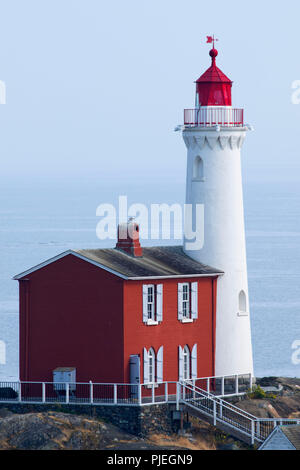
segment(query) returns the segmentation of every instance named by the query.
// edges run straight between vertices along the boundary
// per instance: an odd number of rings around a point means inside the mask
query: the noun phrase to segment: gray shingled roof
[[[182,246],[160,246],[156,247],[143,247],[143,257],[134,257],[118,249],[94,249],[74,250],[79,254],[90,260],[98,263],[129,278],[142,277],[157,277],[199,275],[218,275],[224,273],[220,270],[200,263],[187,256],[184,252]]]
[[[293,444],[296,449],[296,450],[300,450],[300,425],[284,425],[280,426],[281,430],[292,444]]]

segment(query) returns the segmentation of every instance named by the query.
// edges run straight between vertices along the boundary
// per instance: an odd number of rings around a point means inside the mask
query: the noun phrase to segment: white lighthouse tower
[[[189,256],[198,261],[224,271],[224,275],[218,278],[217,295],[215,347],[215,375],[224,375],[253,373],[252,351],[246,257],[240,151],[248,129],[244,124],[242,109],[232,108],[231,97],[232,82],[216,65],[217,50],[213,47],[210,53],[212,63],[208,70],[196,81],[196,98],[195,109],[185,110],[183,136],[187,149],[186,204],[193,204],[193,215],[197,203],[204,206],[204,239],[201,247],[184,238],[184,250]]]

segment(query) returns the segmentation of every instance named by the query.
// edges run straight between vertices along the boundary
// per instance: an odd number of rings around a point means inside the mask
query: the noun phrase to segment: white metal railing
[[[176,403],[176,381],[171,381],[149,384],[111,383],[95,383],[91,381],[86,383],[82,382],[72,383],[42,382],[36,382],[21,381],[17,382],[0,382],[0,402],[44,403],[48,403],[120,405],[147,405],[172,402]],[[219,397],[226,396],[242,395],[252,388],[252,378],[250,373],[245,375],[225,376],[198,378],[186,381],[186,382],[209,392]]]
[[[214,426],[218,426],[218,423],[224,424],[228,427],[233,429],[243,436],[246,436],[254,445],[255,441],[263,442],[273,429],[278,425],[300,424],[300,419],[269,418],[271,419],[259,418],[214,395],[209,392],[198,387],[193,384],[191,385],[184,382],[178,382],[177,387],[177,409],[179,409],[180,403],[184,403],[188,406],[207,416],[212,418]]]
[[[270,418],[258,418],[228,402],[223,397],[237,396],[245,394],[252,386],[252,378],[251,374],[205,377],[177,382],[172,380],[159,383],[145,384],[115,383],[96,383],[90,382],[84,383],[28,382],[21,381],[15,382],[0,382],[0,403],[29,403],[36,404],[45,403],[105,405],[130,406],[139,406],[168,403],[176,403],[177,409],[183,404],[194,409],[207,416],[212,418],[214,424],[223,423],[250,439],[252,444],[256,441],[261,443],[277,425],[300,424],[300,419]]]
[[[228,107],[218,107],[216,106],[206,107],[205,106],[194,109],[184,109],[184,125],[190,126],[201,127],[210,127],[218,125],[225,127],[242,127],[244,124],[244,111],[243,109]]]

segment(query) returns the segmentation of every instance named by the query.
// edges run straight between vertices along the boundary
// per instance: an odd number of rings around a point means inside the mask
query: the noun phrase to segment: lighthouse
[[[246,255],[241,167],[241,149],[249,126],[244,125],[243,109],[233,108],[231,96],[232,82],[216,65],[217,51],[214,46],[210,51],[211,65],[208,69],[196,82],[195,108],[184,110],[184,125],[182,129],[183,138],[187,148],[186,202],[194,210],[186,212],[187,217],[194,218],[197,206],[202,207],[204,236],[201,245],[192,242],[184,236],[184,250],[187,255],[197,261],[222,270],[224,274],[218,278],[215,336],[215,375],[224,375],[253,373],[253,367],[250,320]],[[194,220],[185,220],[191,226],[195,226]]]

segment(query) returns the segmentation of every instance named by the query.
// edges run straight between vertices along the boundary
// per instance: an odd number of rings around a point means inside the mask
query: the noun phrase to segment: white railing
[[[0,403],[14,403],[49,404],[53,403],[68,404],[80,404],[120,406],[139,406],[170,403],[175,403],[178,411],[183,404],[210,418],[216,427],[220,423],[237,432],[242,436],[247,437],[252,444],[263,441],[277,425],[300,424],[300,419],[273,418],[275,419],[258,418],[228,402],[224,400],[224,397],[238,396],[247,393],[252,387],[252,378],[251,374],[207,377],[178,382],[170,381],[160,383],[146,384],[111,383],[96,383],[90,382],[86,383],[28,382],[21,381],[17,382],[0,382]]]
[[[177,386],[177,381],[169,381],[160,383],[146,384],[110,383],[95,383],[91,382],[83,383],[32,382],[20,381],[18,382],[0,382],[0,402],[45,403],[54,403],[108,405],[149,405],[163,403],[176,402]],[[186,382],[209,392],[219,397],[226,396],[242,395],[252,388],[252,382],[251,373],[246,375],[224,376],[199,378],[186,381]]]
[[[300,419],[292,419],[276,418],[272,419],[259,418],[212,394],[194,385],[187,384],[186,382],[178,382],[177,389],[177,410],[180,406],[180,403],[184,403],[188,407],[192,408],[201,414],[211,418],[214,425],[223,424],[239,433],[240,437],[247,437],[252,444],[256,442],[263,442],[273,429],[278,425],[300,424]]]
[[[199,127],[210,127],[218,125],[224,127],[242,127],[244,124],[244,110],[236,108],[211,106],[212,107],[202,107],[194,109],[184,109],[184,125],[188,126]]]

